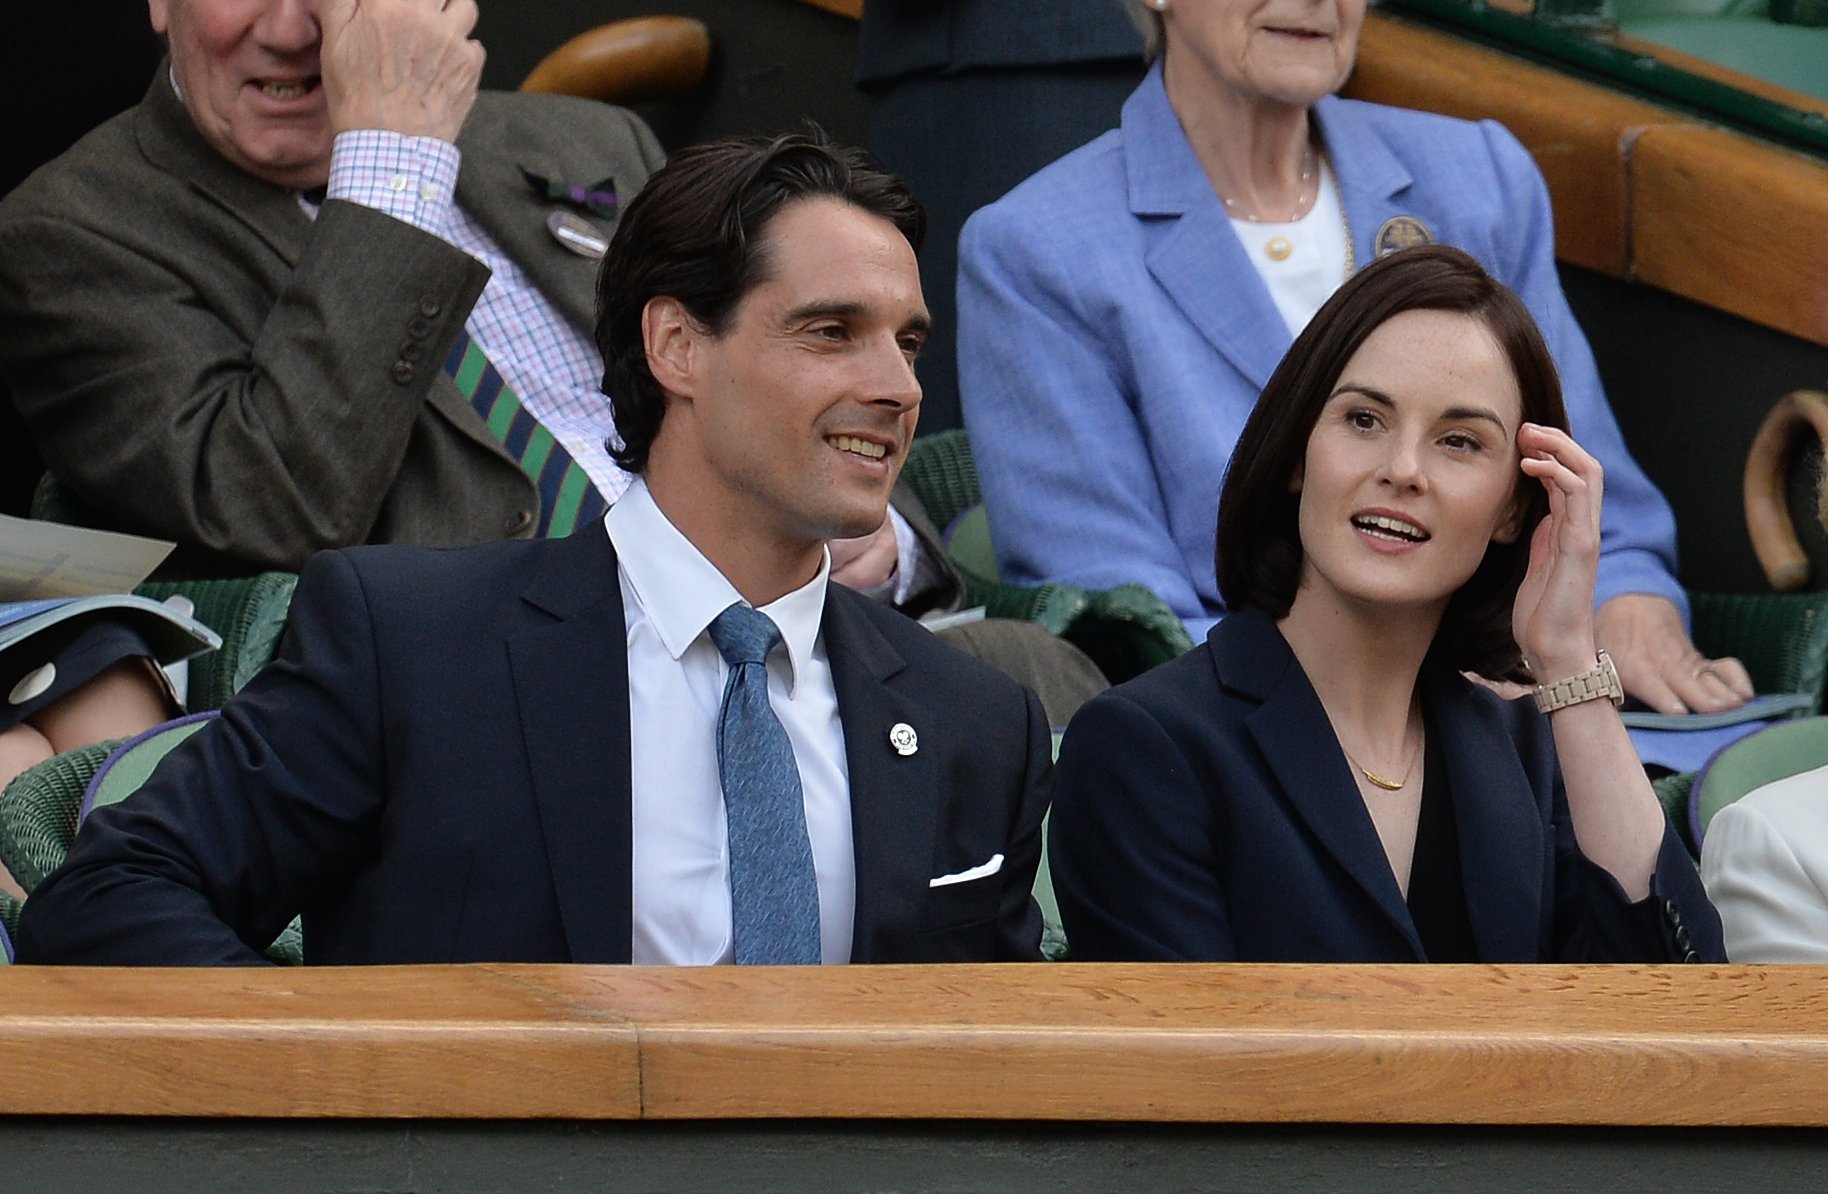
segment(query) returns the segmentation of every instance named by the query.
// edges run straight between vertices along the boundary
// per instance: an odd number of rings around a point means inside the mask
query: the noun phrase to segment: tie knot
[[[774,646],[782,640],[779,629],[765,613],[738,602],[725,609],[710,624],[709,631],[713,641],[727,663],[733,667],[746,663],[763,663]]]

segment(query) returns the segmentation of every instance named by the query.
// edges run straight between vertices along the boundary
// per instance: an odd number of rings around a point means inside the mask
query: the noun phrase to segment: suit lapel
[[[522,167],[548,179],[587,185],[599,181],[607,161],[593,178],[578,176],[578,164],[530,155],[522,162],[500,151],[512,141],[495,106],[479,104],[458,142],[464,154],[456,188],[457,201],[577,330],[588,333],[594,325],[595,280],[599,263],[562,248],[545,224],[550,213],[561,209],[594,224],[607,242],[615,224],[537,194],[520,172]]]
[[[1167,100],[1159,63],[1123,108],[1122,126],[1131,210],[1152,232],[1146,267],[1191,323],[1256,389],[1264,386],[1292,339],[1262,280],[1250,262]]]
[[[292,193],[255,178],[230,164],[201,138],[171,83],[169,58],[162,62],[135,116],[135,135],[148,161],[158,168],[185,181],[204,198],[249,229],[291,267],[296,265],[310,239],[311,221]]]
[[[522,598],[552,617],[551,623],[515,635],[507,642],[517,704],[554,888],[573,963],[625,963],[629,961],[632,918],[632,834],[629,712],[625,622],[615,554],[601,523],[583,528],[569,538],[548,541],[540,568]]]
[[[875,942],[889,935],[906,940],[928,889],[938,813],[931,748],[903,756],[890,747],[889,730],[904,722],[921,735],[933,728],[925,706],[893,681],[906,665],[902,657],[866,616],[859,603],[865,600],[834,584],[829,586],[822,628],[843,728],[849,778],[856,885],[852,962],[870,962],[876,957]]]
[[[1374,826],[1363,805],[1343,753],[1332,734],[1325,709],[1273,621],[1258,610],[1244,610],[1232,614],[1215,629],[1214,656],[1223,685],[1261,701],[1261,707],[1246,717],[1246,724],[1286,798],[1321,845],[1407,941],[1420,961],[1424,953]]]
[[[1313,111],[1336,178],[1351,237],[1355,268],[1362,269],[1377,257],[1376,236],[1387,221],[1399,215],[1416,215],[1403,204],[1414,179],[1373,124],[1361,118],[1361,109],[1334,96],[1322,99]],[[1441,230],[1429,227],[1430,235],[1438,237]]]
[[[1465,688],[1466,681],[1443,668],[1436,671],[1423,689],[1439,740],[1454,805],[1465,897],[1478,955],[1486,959],[1537,958],[1542,933],[1544,832],[1545,819],[1497,707]]]

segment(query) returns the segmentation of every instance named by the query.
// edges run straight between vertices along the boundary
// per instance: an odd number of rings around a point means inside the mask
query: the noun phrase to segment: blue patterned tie
[[[739,964],[818,964],[821,960],[818,892],[798,770],[787,733],[770,705],[765,660],[770,650],[781,641],[779,629],[765,614],[738,602],[725,609],[709,626],[710,635],[729,667],[718,724],[718,761],[725,802],[730,867],[735,961]]]

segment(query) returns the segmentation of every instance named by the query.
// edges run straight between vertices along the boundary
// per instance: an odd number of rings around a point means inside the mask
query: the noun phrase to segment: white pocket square
[[[961,871],[931,879],[929,886],[935,888],[966,882],[990,876],[999,872],[1004,862],[1004,854],[997,853],[984,863]]]

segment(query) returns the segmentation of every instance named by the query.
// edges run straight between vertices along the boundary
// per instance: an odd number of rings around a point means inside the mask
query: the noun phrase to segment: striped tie
[[[459,389],[537,487],[540,499],[538,534],[543,537],[565,537],[578,527],[602,516],[608,507],[585,471],[523,405],[466,330],[460,334],[444,366]]]

